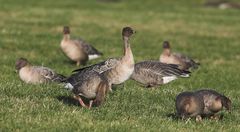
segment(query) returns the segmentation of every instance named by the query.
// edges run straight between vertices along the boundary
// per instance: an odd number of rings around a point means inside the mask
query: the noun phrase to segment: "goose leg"
[[[91,109],[93,102],[93,100],[90,100],[88,108]]]
[[[81,96],[76,96],[75,94],[74,98],[79,101],[80,105],[83,107],[88,108],[80,97]]]
[[[79,66],[80,65],[80,61],[77,61],[76,65]]]

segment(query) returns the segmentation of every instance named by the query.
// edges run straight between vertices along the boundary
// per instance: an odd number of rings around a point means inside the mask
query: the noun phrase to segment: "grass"
[[[55,1],[51,0],[34,1],[30,0],[0,0],[0,56],[1,67],[0,86],[0,131],[106,131],[238,131],[240,127],[240,104],[239,99],[240,92],[239,88],[240,84],[240,54],[239,49],[240,35],[239,10],[234,9],[222,10],[215,8],[202,7],[203,1],[177,0],[179,1],[151,0],[147,1],[143,0],[113,2],[107,3],[94,1],[62,0]],[[76,37],[80,36],[92,44],[105,54],[102,58],[88,62],[88,66],[108,58],[122,56],[121,28],[127,25],[133,27],[137,32],[131,41],[133,51],[136,62],[149,59],[158,60],[163,40],[169,40],[176,51],[180,51],[192,57],[201,62],[201,67],[188,79],[180,79],[166,85],[153,89],[144,89],[132,80],[126,81],[124,87],[120,84],[113,93],[108,94],[106,101],[101,107],[90,110],[85,109],[70,101],[72,94],[55,84],[31,85],[23,83],[14,71],[15,61],[18,57],[26,57],[34,64],[47,66],[64,75],[70,75],[72,70],[76,69],[61,52],[59,44],[62,37],[62,28],[66,24],[72,28],[72,34]],[[175,112],[175,96],[182,91],[195,90],[201,88],[212,88],[230,97],[233,103],[233,110],[231,114],[224,112],[224,119],[218,122],[210,120],[205,120],[201,123],[197,123],[193,120],[187,123],[170,118],[166,115]]]

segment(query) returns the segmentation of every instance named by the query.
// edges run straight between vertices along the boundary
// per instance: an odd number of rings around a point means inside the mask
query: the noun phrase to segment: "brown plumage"
[[[185,119],[191,117],[195,117],[197,121],[201,121],[201,115],[203,112],[204,108],[204,104],[203,100],[201,96],[197,96],[195,93],[191,92],[183,92],[178,95],[177,94],[176,100],[176,104],[177,116],[183,119]]]
[[[81,105],[82,106],[87,108],[91,108],[92,106],[92,104],[97,106],[101,105],[104,101],[106,95],[110,88],[110,86],[106,78],[102,75],[97,73],[96,71],[85,68],[73,74],[66,80],[67,84],[67,88],[71,88],[74,95],[75,99],[77,99]],[[90,100],[89,103],[89,105],[87,105],[82,101],[81,97],[84,97]]]
[[[169,64],[162,63],[157,61],[141,61],[143,62],[136,63],[135,66],[133,74],[131,75],[131,79],[132,79],[140,83],[145,85],[147,87],[153,87],[159,85],[168,83],[178,78],[179,77],[189,77],[191,72],[179,69],[177,65]]]
[[[221,9],[232,9],[230,8],[236,9],[240,9],[240,3],[234,2],[230,2],[226,0],[208,0],[203,4],[206,6],[211,7],[215,7]]]
[[[67,26],[66,25],[63,29],[63,38],[60,45],[62,50],[68,58],[69,58],[73,61],[77,62],[77,65],[84,64],[89,60],[97,58],[103,55],[102,54],[101,52],[100,52],[92,46],[84,41],[85,40],[79,39],[71,39],[70,36],[70,28]]]
[[[208,117],[216,119],[217,115],[217,113],[223,109],[224,106],[229,112],[231,109],[231,100],[225,96],[213,90],[202,89],[204,90],[200,90],[193,92],[183,92],[179,94],[176,98],[176,105],[177,115],[182,118],[195,117],[197,117],[199,121],[200,120],[204,117]]]
[[[19,73],[20,79],[25,82],[28,83],[38,84],[39,83],[56,82],[61,83],[59,82],[63,82],[66,78],[66,77],[53,71],[52,69],[46,67],[40,66],[34,66],[29,63],[27,59],[23,58],[19,58],[16,62],[16,69]]]
[[[104,74],[108,80],[109,84],[109,85],[116,84],[120,84],[127,80],[131,75],[134,70],[134,60],[133,56],[129,42],[129,40],[131,36],[134,32],[131,27],[124,27],[122,31],[122,36],[124,44],[124,53],[123,57],[119,58],[111,58],[97,64],[84,68],[85,69],[93,70],[99,73],[100,74]],[[78,69],[74,71],[80,71],[83,69]]]
[[[205,107],[204,106],[203,116],[212,117],[210,116],[215,116],[215,114],[222,110],[225,107],[229,112],[231,109],[231,100],[227,97],[213,90],[209,90],[205,89],[204,90],[200,90],[195,92],[197,95],[202,97],[204,101]]]
[[[179,68],[183,70],[189,70],[190,68],[197,69],[200,64],[195,62],[195,61],[187,56],[184,55],[179,53],[173,53],[171,52],[171,48],[169,43],[168,41],[164,41],[163,46],[163,51],[161,55],[160,56],[160,62],[164,63],[171,64],[179,65]]]

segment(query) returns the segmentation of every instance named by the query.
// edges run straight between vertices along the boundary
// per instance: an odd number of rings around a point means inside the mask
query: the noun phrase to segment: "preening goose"
[[[191,72],[179,69],[177,65],[169,64],[162,63],[157,61],[144,61],[142,62],[136,63],[135,66],[133,74],[131,75],[131,79],[132,79],[140,83],[145,85],[147,87],[151,87],[156,86],[161,84],[165,84],[170,82],[178,78],[179,77],[187,77],[191,76],[188,74]]]
[[[200,63],[196,63],[193,59],[189,58],[189,57],[179,53],[173,53],[171,52],[171,48],[169,43],[168,41],[164,41],[163,46],[163,51],[161,55],[160,56],[160,62],[170,64],[174,64],[179,65],[179,68],[185,70],[189,70],[191,68],[195,68],[193,69],[199,68],[197,67],[201,64]]]
[[[116,84],[120,84],[129,79],[131,75],[134,70],[134,60],[133,56],[129,42],[130,37],[134,32],[131,27],[126,27],[122,29],[122,34],[124,45],[124,53],[123,57],[119,58],[113,58],[107,59],[107,60],[97,64],[84,68],[85,69],[90,69],[95,71],[99,73],[99,74],[103,74],[107,79],[109,83],[109,85]],[[76,71],[80,70],[81,71],[83,69],[77,69],[79,70],[74,70]]]
[[[73,61],[77,62],[77,65],[84,64],[89,60],[99,58],[103,54],[100,52],[95,48],[81,39],[71,39],[70,36],[70,28],[67,26],[66,25],[63,29],[63,38],[60,45],[62,50],[66,55],[68,57]]]
[[[20,79],[25,82],[28,83],[36,84],[40,83],[55,82],[61,83],[62,82],[66,79],[66,77],[55,72],[51,69],[46,67],[40,66],[34,66],[29,63],[27,59],[23,58],[19,58],[16,62],[16,69],[19,73]]]

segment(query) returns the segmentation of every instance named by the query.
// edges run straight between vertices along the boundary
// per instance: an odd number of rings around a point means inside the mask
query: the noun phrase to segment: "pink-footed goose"
[[[193,59],[189,58],[189,57],[179,53],[173,53],[171,52],[171,48],[169,43],[168,41],[164,41],[163,46],[163,51],[161,55],[160,56],[160,62],[170,64],[174,64],[179,65],[179,68],[185,70],[189,70],[190,68],[197,69],[200,64],[201,63],[196,63]]]
[[[79,64],[84,64],[89,60],[95,59],[100,57],[101,55],[102,57],[102,53],[100,52],[95,48],[91,45],[85,42],[84,40],[80,39],[71,39],[70,36],[70,28],[67,26],[66,25],[63,29],[63,38],[60,45],[62,50],[68,58],[69,58],[73,61],[77,62],[77,66],[81,65]]]
[[[180,77],[189,77],[191,72],[179,69],[177,65],[169,64],[162,63],[157,61],[141,61],[143,62],[136,63],[135,66],[133,74],[131,75],[131,79],[132,79],[142,84],[147,87],[152,87],[157,86],[162,84],[166,84]]]
[[[53,71],[52,69],[46,67],[40,66],[34,66],[29,63],[27,59],[23,58],[18,58],[20,59],[17,59],[15,67],[16,67],[16,69],[19,73],[20,79],[25,82],[28,83],[37,84],[41,83],[56,82],[60,83],[66,79],[66,77]]]
[[[117,59],[113,58],[107,59],[107,60],[97,64],[87,67],[75,70],[75,73],[70,76],[66,81],[67,83],[65,87],[69,89],[74,93],[75,97],[83,107],[91,108],[92,104],[94,104],[98,107],[103,102],[106,94],[110,89],[111,91],[111,85],[114,84],[118,84],[122,83],[128,79],[132,73],[134,69],[134,62],[132,53],[129,42],[129,37],[133,34],[133,30],[129,27],[126,27],[122,29],[122,34],[124,42],[124,56],[120,58]],[[81,98],[82,96],[90,100],[88,107],[83,101]]]
[[[183,119],[185,119],[191,117],[196,117],[196,121],[201,121],[203,117],[207,117],[213,119],[220,119],[219,115],[216,114],[223,109],[224,106],[229,112],[230,112],[232,105],[231,100],[227,97],[213,90],[207,89],[202,89],[194,92],[183,92],[179,94],[176,98],[176,104],[177,116]]]
[[[120,84],[129,79],[134,70],[134,60],[132,52],[129,41],[130,37],[134,32],[131,27],[126,27],[122,29],[122,34],[124,45],[124,53],[123,57],[119,58],[113,58],[107,59],[107,60],[91,66],[83,68],[84,69],[94,70],[100,74],[104,74],[106,77],[109,83],[109,85],[116,84]],[[78,69],[74,72],[80,71],[83,69]]]

